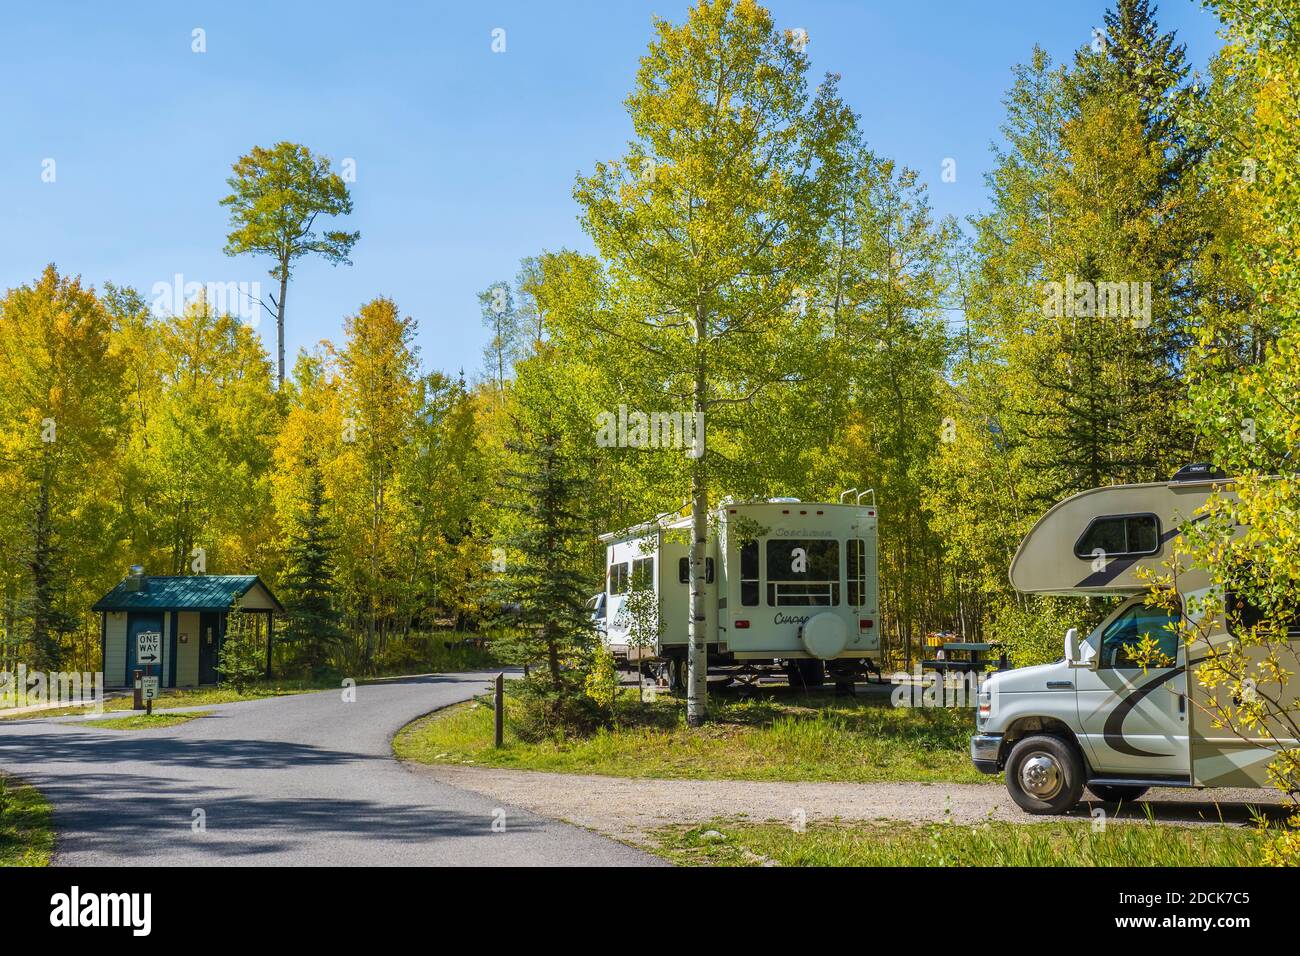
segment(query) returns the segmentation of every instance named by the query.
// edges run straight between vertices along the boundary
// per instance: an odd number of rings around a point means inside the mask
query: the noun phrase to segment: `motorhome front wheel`
[[[801,631],[802,642],[806,651],[814,657],[824,660],[834,659],[842,653],[848,643],[848,631],[845,623],[839,616],[826,612],[815,615],[802,626]]]
[[[1084,766],[1077,749],[1069,742],[1051,735],[1035,735],[1023,739],[1016,744],[1006,764],[1006,784],[1011,797],[1022,809],[1034,814],[1060,814],[1068,811],[1078,804],[1084,785]]]

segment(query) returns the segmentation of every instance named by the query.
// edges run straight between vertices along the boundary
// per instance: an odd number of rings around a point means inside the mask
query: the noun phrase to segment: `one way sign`
[[[159,664],[161,660],[161,633],[153,631],[137,632],[137,651],[136,660],[139,665]]]

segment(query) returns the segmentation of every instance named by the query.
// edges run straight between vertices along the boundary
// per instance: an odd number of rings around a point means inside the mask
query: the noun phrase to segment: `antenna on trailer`
[[[855,504],[860,504],[863,497],[867,495],[871,496],[870,505],[875,508],[876,502],[874,493],[874,489],[868,489],[858,494],[855,500]]]
[[[858,489],[857,488],[853,488],[844,491],[840,494],[839,499],[839,503],[843,503],[846,496],[856,493]]]

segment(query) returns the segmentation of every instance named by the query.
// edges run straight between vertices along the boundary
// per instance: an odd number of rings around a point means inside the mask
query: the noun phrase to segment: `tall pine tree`
[[[310,673],[319,674],[327,667],[333,653],[342,644],[344,637],[335,603],[334,556],[336,542],[325,513],[325,489],[319,465],[314,458],[303,463],[308,475],[307,493],[285,552],[286,564],[282,587],[288,618],[286,640],[296,651],[299,664]]]

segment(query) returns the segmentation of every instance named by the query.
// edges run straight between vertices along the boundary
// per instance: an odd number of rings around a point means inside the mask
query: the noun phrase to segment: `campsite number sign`
[[[136,660],[139,665],[156,665],[161,663],[161,632],[145,631],[137,634],[137,649]]]

